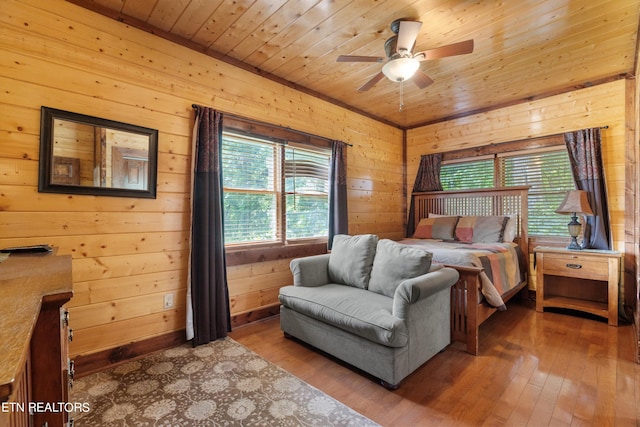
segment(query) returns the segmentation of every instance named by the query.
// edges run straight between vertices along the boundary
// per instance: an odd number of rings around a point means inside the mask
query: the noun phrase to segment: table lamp
[[[567,192],[563,201],[555,212],[561,214],[567,214],[572,215],[570,224],[568,222],[568,229],[571,237],[571,241],[567,249],[571,249],[578,250],[582,249],[577,240],[581,230],[581,225],[577,218],[577,214],[584,215],[594,215],[587,199],[588,192],[581,190],[572,190]]]

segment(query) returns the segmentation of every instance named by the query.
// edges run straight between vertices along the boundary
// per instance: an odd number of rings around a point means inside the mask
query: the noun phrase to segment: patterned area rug
[[[378,426],[375,423],[289,373],[274,365],[230,338],[226,338],[194,349],[189,344],[167,350],[76,380],[71,392],[70,401],[82,404],[87,411],[74,413],[75,426],[289,426]]]

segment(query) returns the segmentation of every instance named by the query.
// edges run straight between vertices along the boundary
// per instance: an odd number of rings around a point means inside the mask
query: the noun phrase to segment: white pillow
[[[503,242],[513,242],[517,234],[517,217],[515,216],[509,216],[509,218],[505,227],[503,237]]]

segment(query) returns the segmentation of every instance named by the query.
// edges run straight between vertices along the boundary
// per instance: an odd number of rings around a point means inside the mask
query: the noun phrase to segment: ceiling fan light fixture
[[[392,81],[399,82],[406,80],[412,77],[418,69],[421,63],[417,59],[410,57],[400,57],[387,62],[382,69],[383,74]]]

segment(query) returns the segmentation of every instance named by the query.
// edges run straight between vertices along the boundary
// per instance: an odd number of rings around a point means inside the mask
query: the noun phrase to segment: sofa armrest
[[[408,279],[402,282],[397,288],[394,295],[393,306],[393,315],[404,320],[407,315],[408,306],[420,300],[427,298],[432,295],[445,289],[449,289],[457,282],[459,275],[456,269],[445,267],[414,278]]]
[[[330,254],[321,254],[307,257],[293,259],[290,264],[290,268],[293,275],[293,282],[294,286],[314,287],[324,285],[330,283],[328,271],[329,258]]]

